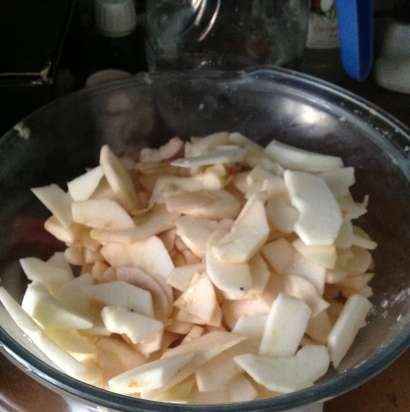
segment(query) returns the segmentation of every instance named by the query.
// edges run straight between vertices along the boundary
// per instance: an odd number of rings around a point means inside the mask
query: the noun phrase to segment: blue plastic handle
[[[367,78],[371,70],[373,62],[374,44],[374,23],[373,0],[336,0],[336,9],[339,25],[339,33],[341,52],[341,57],[344,69],[349,76],[357,80],[362,81]]]

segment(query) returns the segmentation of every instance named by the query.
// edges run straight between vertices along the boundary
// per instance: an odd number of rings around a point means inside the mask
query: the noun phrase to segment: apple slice
[[[73,279],[74,278],[71,266],[68,263],[65,258],[64,253],[65,252],[55,252],[47,261],[48,264],[53,266],[59,269],[64,270],[67,274],[67,278]]]
[[[65,307],[57,300],[50,295],[45,287],[38,282],[33,282],[26,289],[22,302],[22,308],[41,325],[45,328],[72,329],[86,329],[90,328],[94,325],[91,320],[77,312],[72,311]]]
[[[303,256],[307,259],[319,266],[329,269],[333,269],[335,266],[337,257],[336,248],[334,245],[315,246],[311,246],[305,245],[301,239],[296,239],[293,243],[294,248]]]
[[[344,219],[337,238],[335,242],[336,247],[345,249],[351,247],[353,243],[354,236],[353,231],[353,226],[350,220]]]
[[[152,300],[151,294],[147,291],[122,281],[115,281],[101,284],[86,286],[82,289],[87,296],[94,301],[101,302],[102,306],[123,306],[129,309],[135,310],[138,313],[152,318],[154,316]]]
[[[174,157],[183,150],[184,146],[185,143],[178,137],[172,137],[168,142],[158,148],[159,151],[161,160],[166,160],[170,159]]]
[[[203,154],[221,145],[226,145],[230,143],[229,134],[228,132],[217,132],[204,137],[192,137],[189,149],[189,156],[195,156]]]
[[[353,229],[353,235],[352,244],[359,247],[366,249],[373,250],[377,247],[377,243],[370,239],[370,238],[366,232],[362,229],[360,227],[354,226]]]
[[[220,239],[224,237],[226,233],[226,229],[219,229],[211,235],[208,243],[206,255],[206,269],[209,277],[213,284],[231,299],[238,299],[246,295],[246,293],[252,288],[252,277],[250,271],[249,265],[245,263],[230,263],[223,261],[215,255],[213,245]]]
[[[294,172],[287,170],[284,175],[286,185],[288,189],[292,204],[300,213],[298,220],[295,225],[295,231],[306,245],[312,246],[321,245],[329,245],[334,243],[336,239],[342,224],[342,218],[339,206],[334,196],[322,178],[311,174],[300,172]]]
[[[265,242],[268,237],[270,229],[267,220],[263,201],[259,200],[256,196],[252,196],[247,202],[231,228],[230,232],[215,242],[212,248],[212,252],[216,257],[225,262],[234,263],[243,263],[248,262]]]
[[[229,383],[227,388],[229,395],[229,402],[246,402],[251,401],[257,398],[258,394],[257,390],[254,387],[249,381],[248,379],[243,376],[239,376],[233,380]]]
[[[289,169],[315,173],[335,169],[342,168],[343,164],[342,159],[338,157],[321,154],[300,149],[278,141],[273,140],[265,147],[265,152],[282,166]]]
[[[294,355],[306,330],[311,314],[311,310],[302,300],[280,293],[273,303],[265,324],[265,327],[259,351],[260,354],[278,357],[285,357]]]
[[[78,177],[67,183],[68,190],[71,196],[74,201],[81,201],[88,200],[95,191],[104,175],[101,167],[97,166]]]
[[[207,275],[205,274],[195,274],[192,279],[187,290],[174,302],[174,306],[202,319],[206,323],[210,322],[215,311],[217,304],[215,292],[214,288]]]
[[[83,225],[98,229],[129,229],[135,227],[135,223],[125,210],[115,201],[108,199],[91,199],[80,202],[76,202],[72,204],[72,212],[74,221]]]
[[[111,150],[108,145],[104,145],[101,149],[100,154],[100,164],[106,178],[112,190],[123,206],[130,212],[137,210],[139,207],[139,203],[135,188],[130,176],[121,161]]]
[[[28,257],[19,260],[21,266],[28,279],[32,281],[37,281],[41,283],[45,286],[51,291],[55,291],[67,282],[73,279],[72,271],[71,273],[65,269],[59,268],[54,265],[34,257]]]
[[[225,300],[222,305],[223,318],[225,322],[230,329],[234,329],[235,326],[239,319],[244,316],[255,316],[266,315],[269,313],[271,305],[271,301],[260,297],[252,299],[235,300],[233,301],[229,300]]]
[[[132,266],[133,263],[129,251],[129,247],[126,245],[114,243],[108,243],[102,246],[100,250],[101,254],[108,263],[113,267]]]
[[[335,284],[340,282],[344,280],[348,275],[346,271],[342,269],[338,268],[334,268],[336,269],[326,271],[326,278],[325,282],[329,284]]]
[[[181,321],[174,318],[173,319],[172,317],[171,322],[167,327],[166,325],[166,331],[182,335],[185,335],[189,333],[193,326],[193,323]]]
[[[199,218],[214,219],[235,218],[239,212],[241,206],[239,200],[234,196],[228,192],[223,190],[200,190],[195,192],[183,192],[166,196],[165,203],[169,212],[175,212]]]
[[[176,233],[196,256],[202,257],[205,256],[207,242],[210,236],[217,226],[217,222],[212,220],[196,218],[189,216],[181,216],[176,222]]]
[[[131,243],[149,238],[150,237],[173,228],[179,215],[178,213],[170,213],[161,206],[158,206],[134,219],[136,227],[128,229],[116,230],[101,230],[95,229],[91,231],[91,237],[101,242]]]
[[[205,270],[205,265],[202,263],[197,263],[199,264],[187,265],[178,267],[173,269],[167,279],[167,283],[179,291],[184,292],[188,288],[191,281],[193,277],[196,273],[203,273]]]
[[[318,314],[310,319],[306,330],[306,334],[308,335],[317,342],[321,343],[326,345],[328,340],[329,333],[330,333],[333,325],[330,317],[327,311],[323,311]]]
[[[292,263],[294,256],[294,249],[288,240],[284,239],[279,239],[272,242],[266,244],[262,247],[261,252],[263,256],[271,267],[276,272],[280,274],[284,274]]]
[[[191,402],[194,390],[195,380],[192,378],[188,378],[188,379],[164,391],[160,389],[151,391],[145,391],[140,393],[141,398],[163,402],[174,403],[178,403],[182,404]]]
[[[350,194],[349,188],[355,184],[355,171],[353,167],[344,167],[330,170],[320,173],[320,175],[325,181],[330,189],[336,197],[342,196]]]
[[[367,213],[366,198],[363,203],[359,203],[355,202],[351,195],[345,195],[347,196],[342,196],[337,199],[341,210],[343,215],[346,220],[353,220],[358,218]]]
[[[44,222],[44,229],[51,234],[56,238],[61,241],[65,243],[74,243],[78,237],[82,229],[81,225],[72,224],[68,227],[64,226],[56,217],[52,215]]]
[[[306,346],[299,350],[296,355],[291,357],[275,358],[252,354],[246,354],[240,355],[234,358],[235,362],[257,382],[272,391],[283,393],[290,393],[311,386],[313,383],[327,372],[329,365],[329,355],[325,346],[313,345]]]
[[[370,267],[372,263],[372,257],[369,251],[366,249],[354,246],[350,250],[351,254],[350,258],[346,260],[346,261],[342,266],[348,273],[350,275],[365,273]],[[339,257],[341,256],[341,252],[339,249]]]
[[[136,344],[153,335],[163,329],[163,325],[160,321],[138,314],[127,308],[119,306],[107,306],[102,309],[101,315],[104,325],[111,333],[125,334],[130,339],[132,343]]]
[[[61,188],[55,184],[51,184],[51,185],[40,187],[30,189],[33,193],[46,207],[58,220],[64,227],[69,228],[73,221],[71,209],[71,204],[72,202],[70,196],[65,192]]]
[[[157,389],[163,387],[184,367],[191,361],[194,355],[193,353],[185,353],[183,354],[174,356],[147,363],[110,379],[108,383],[110,389],[116,392],[126,394],[130,394]]]
[[[236,322],[232,332],[242,336],[246,336],[254,343],[259,347],[263,334],[264,334],[265,326],[268,315],[263,315],[241,316]]]
[[[189,331],[181,342],[180,344],[183,344],[188,343],[193,340],[201,336],[205,333],[205,329],[202,327],[198,325],[194,325]]]
[[[160,329],[160,331],[151,336],[147,338],[143,341],[137,344],[136,345],[136,349],[142,354],[146,357],[150,357],[152,353],[158,352],[162,348],[163,344],[164,331]]]
[[[328,337],[328,346],[332,363],[336,369],[347,353],[360,329],[365,323],[367,315],[372,307],[371,303],[367,299],[360,295],[357,294],[350,297],[345,304]]]
[[[249,262],[249,266],[252,278],[252,288],[248,293],[247,297],[255,297],[263,293],[264,290],[269,281],[271,274],[269,269],[267,265],[261,255],[262,254],[256,254]]]
[[[266,206],[266,215],[269,223],[271,227],[283,233],[292,233],[299,216],[299,212],[291,204],[289,198],[287,194],[279,194],[269,199],[268,200]]]
[[[19,328],[31,339],[35,346],[61,370],[71,376],[80,377],[85,371],[85,367],[74,358],[63,350],[46,336],[44,334],[40,328],[10,295],[4,288],[0,286],[0,301],[4,306],[6,310]]]
[[[248,198],[253,194],[260,192],[265,192],[267,198],[277,195],[281,193],[286,193],[287,191],[283,178],[265,169],[261,166],[257,165],[249,172],[246,178],[247,187],[246,196]]]
[[[78,331],[69,329],[62,329],[48,328],[43,330],[48,338],[49,338],[55,343],[63,350],[70,353],[75,357],[78,355],[93,355],[96,351],[96,347],[92,340],[86,337],[81,335]]]
[[[346,288],[353,289],[356,293],[360,293],[360,291],[364,289],[373,278],[376,275],[373,273],[364,273],[366,274],[362,274],[354,276],[350,276],[338,283],[337,285]]]

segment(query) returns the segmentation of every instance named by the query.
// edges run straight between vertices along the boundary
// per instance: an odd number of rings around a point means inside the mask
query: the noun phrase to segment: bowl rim
[[[410,347],[410,323],[407,323],[393,340],[387,345],[376,350],[364,361],[355,367],[328,380],[296,392],[272,398],[239,403],[208,405],[176,404],[146,400],[118,394],[87,384],[69,376],[33,355],[15,340],[0,326],[0,351],[25,372],[53,390],[67,393],[85,401],[122,412],[160,412],[166,407],[168,412],[186,412],[190,411],[205,412],[214,412],[222,410],[232,412],[260,411],[265,412],[282,411],[335,397],[353,389],[369,380],[385,368]],[[285,80],[299,84],[307,85],[315,90],[324,92],[361,111],[368,116],[376,119],[391,131],[390,140],[385,139],[388,148],[400,154],[398,165],[410,181],[410,160],[408,150],[410,146],[410,129],[394,117],[369,101],[330,83],[292,70],[281,68],[263,67],[236,72],[216,71],[210,70],[148,73],[141,73],[129,79],[117,81],[76,92],[58,99],[68,101],[89,94],[97,94],[131,84],[135,86],[150,84],[163,77],[178,78],[232,80],[244,78],[272,81]],[[56,102],[56,100],[37,110],[20,122],[21,124],[45,110]],[[15,133],[12,128],[0,141],[0,151],[7,135]]]

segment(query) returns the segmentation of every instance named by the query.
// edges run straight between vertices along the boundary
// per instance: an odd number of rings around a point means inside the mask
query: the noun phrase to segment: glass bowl
[[[263,144],[274,138],[305,148],[341,156],[346,164],[356,167],[358,183],[354,194],[358,199],[370,193],[369,213],[361,222],[379,244],[375,257],[377,275],[372,283],[374,308],[368,325],[362,329],[352,349],[337,371],[331,370],[314,386],[292,394],[246,403],[202,406],[158,403],[115,394],[83,383],[55,369],[44,356],[39,353],[13,323],[4,310],[0,308],[0,349],[16,364],[35,379],[68,397],[78,397],[82,402],[104,406],[113,410],[133,412],[187,411],[281,411],[335,397],[360,385],[386,367],[410,345],[410,189],[409,130],[391,116],[364,100],[332,85],[302,74],[282,69],[260,69],[243,72],[191,72],[142,74],[130,79],[79,92],[56,101],[37,111],[3,136],[0,142],[0,264],[1,282],[17,299],[21,299],[26,282],[16,260],[23,256],[47,257],[59,247],[41,230],[46,212],[29,191],[30,187],[55,182],[64,182],[79,174],[84,168],[97,163],[99,147],[107,141],[115,151],[127,151],[140,146],[156,146],[174,135],[185,137],[203,135],[221,130],[238,131]]]

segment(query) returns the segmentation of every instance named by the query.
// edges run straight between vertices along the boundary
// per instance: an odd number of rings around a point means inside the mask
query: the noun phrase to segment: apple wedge
[[[29,280],[33,281],[37,281],[41,283],[45,286],[52,292],[56,290],[66,283],[73,279],[73,274],[65,269],[60,268],[54,265],[34,257],[28,257],[19,260],[20,264],[25,274]]]
[[[123,306],[138,313],[152,318],[154,315],[151,293],[147,291],[122,281],[115,281],[101,284],[86,286],[81,290],[93,301],[101,302],[101,306]]]
[[[88,200],[95,191],[104,175],[102,168],[98,166],[67,183],[68,191],[71,197],[75,201],[81,201]]]
[[[349,188],[355,184],[355,171],[353,167],[344,167],[330,170],[320,173],[320,175],[325,181],[330,189],[336,197],[348,195],[350,194]]]
[[[299,216],[299,212],[291,204],[288,196],[286,192],[286,194],[279,194],[268,199],[266,206],[266,214],[268,221],[272,228],[286,234],[294,232],[294,228]]]
[[[191,281],[193,277],[196,273],[203,273],[205,270],[205,265],[202,263],[197,263],[199,264],[187,265],[178,267],[173,269],[167,279],[167,283],[179,291],[184,292],[188,288]]]
[[[16,324],[32,341],[37,348],[47,357],[51,360],[56,367],[71,376],[80,377],[85,371],[85,367],[73,357],[64,351],[44,334],[40,328],[10,295],[4,288],[0,286],[0,301],[4,306],[6,310]]]
[[[60,302],[50,295],[45,287],[38,282],[32,282],[27,288],[22,301],[22,308],[34,319],[45,328],[72,329],[78,329],[78,330],[91,328],[93,325],[92,321],[88,318],[63,306]]]
[[[238,299],[245,296],[252,286],[252,277],[250,271],[249,265],[245,263],[229,263],[220,259],[215,255],[213,245],[220,239],[226,235],[226,229],[219,229],[211,235],[208,243],[206,255],[206,269],[209,277],[213,284],[231,299]]]
[[[295,231],[306,245],[312,246],[323,245],[330,245],[334,243],[338,235],[342,222],[342,215],[338,204],[334,196],[323,179],[317,176],[311,174],[300,172],[294,172],[287,170],[284,175],[285,180],[289,193],[292,205],[298,210],[300,214],[295,226]]]
[[[239,376],[233,380],[227,385],[227,389],[229,394],[229,402],[246,402],[251,401],[257,398],[258,394],[257,390],[256,390],[252,384],[245,376]]]
[[[69,353],[73,356],[77,358],[85,357],[88,355],[93,355],[96,351],[96,347],[90,338],[82,335],[75,330],[67,329],[60,329],[48,328],[44,330],[45,335],[49,338],[55,343],[63,350]]]
[[[129,229],[135,227],[135,223],[125,210],[115,201],[108,199],[91,199],[79,202],[74,202],[72,205],[72,210],[73,220],[77,223],[97,229]]]
[[[234,196],[228,192],[223,190],[201,190],[194,192],[183,192],[166,196],[165,201],[168,212],[175,212],[194,217],[210,219],[236,218],[241,206],[239,200]]]
[[[272,391],[283,393],[290,393],[311,386],[313,383],[327,372],[329,365],[329,354],[325,346],[313,345],[306,346],[299,350],[295,356],[279,358],[275,358],[253,354],[246,354],[240,355],[234,358],[235,362],[259,384]]]
[[[160,321],[138,314],[127,308],[119,306],[105,306],[101,312],[101,315],[104,325],[109,332],[120,334],[125,334],[134,344],[138,343],[151,336],[163,329],[163,325]]]
[[[365,288],[375,275],[374,273],[364,273],[366,274],[362,274],[354,276],[350,276],[338,283],[337,285],[340,286],[347,288],[352,289],[357,293],[358,293]]]
[[[330,317],[327,311],[323,311],[315,316],[310,318],[306,331],[306,334],[317,342],[326,345],[328,340],[328,337],[331,331],[333,325]]]
[[[90,236],[94,239],[104,243],[111,242],[124,243],[128,244],[143,240],[150,237],[173,228],[179,215],[178,213],[169,213],[163,206],[158,206],[134,219],[135,227],[119,230],[101,230],[95,229],[91,231]]]
[[[111,266],[115,268],[125,266],[132,266],[133,264],[129,251],[128,245],[121,244],[117,243],[107,243],[101,247],[100,252],[104,258]]]
[[[259,348],[260,342],[263,336],[266,322],[268,315],[260,315],[242,316],[238,319],[233,328],[232,332],[243,336],[247,336],[251,342],[255,343]]]
[[[264,331],[259,350],[259,354],[279,357],[286,357],[294,355],[306,330],[311,314],[311,309],[301,300],[284,294],[281,294],[274,300],[267,318]]]
[[[130,394],[162,388],[183,368],[191,361],[194,355],[193,353],[185,353],[183,354],[174,356],[147,363],[110,379],[108,383],[110,389],[116,392],[126,394]]]
[[[328,346],[332,363],[336,369],[347,353],[360,329],[362,328],[365,323],[367,315],[372,307],[371,303],[363,296],[357,294],[350,297],[345,304],[328,337]]]
[[[149,337],[148,337],[141,342],[137,344],[136,343],[136,347],[137,351],[146,357],[150,357],[152,353],[158,352],[162,348],[163,344],[164,331],[160,329],[160,331]]]
[[[189,156],[196,156],[201,155],[208,152],[221,145],[226,145],[230,144],[229,133],[227,132],[217,132],[204,137],[192,137],[189,149]]]
[[[210,236],[217,227],[217,222],[212,220],[190,217],[192,216],[182,216],[177,219],[176,224],[176,233],[196,256],[202,257],[205,256],[207,242]]]
[[[351,247],[353,243],[354,237],[353,230],[353,226],[350,220],[344,219],[339,232],[338,235],[337,239],[335,241],[335,245],[336,247],[345,249]]]
[[[345,195],[347,196],[342,196],[337,199],[339,205],[343,215],[346,220],[353,220],[359,218],[367,213],[367,208],[366,201],[359,203],[355,202],[351,195]]]
[[[56,217],[52,215],[44,222],[44,229],[56,238],[62,242],[70,244],[75,242],[79,237],[82,230],[81,226],[77,224],[72,224],[68,227],[64,226]]]
[[[341,266],[347,271],[349,275],[355,275],[359,274],[364,273],[371,267],[372,261],[372,257],[369,251],[366,249],[354,246],[350,249],[351,255]],[[341,251],[339,249],[339,259],[341,255]]]
[[[335,169],[342,168],[343,164],[342,159],[338,157],[321,154],[300,149],[278,141],[273,140],[265,147],[265,152],[274,160],[280,164],[283,168],[315,173]]]
[[[61,188],[55,184],[51,184],[51,185],[40,187],[30,189],[33,193],[44,205],[58,220],[64,227],[69,228],[73,221],[71,209],[71,204],[72,202],[70,196],[65,192]]]
[[[251,274],[252,280],[252,287],[247,296],[248,298],[252,297],[256,297],[262,294],[268,283],[271,275],[269,268],[262,256],[258,252],[249,262],[249,266]]]
[[[212,247],[212,252],[216,257],[225,262],[234,263],[246,263],[252,258],[266,241],[268,237],[270,230],[265,211],[264,202],[253,195],[247,202],[231,228],[230,232],[215,242]]]
[[[284,239],[279,239],[272,242],[266,244],[262,247],[261,252],[263,256],[274,271],[280,274],[285,274],[288,268],[289,268],[293,261],[295,251],[291,244],[288,240]]]
[[[69,264],[66,260],[64,254],[64,252],[55,252],[47,261],[48,264],[53,266],[66,272],[67,276],[67,278],[74,279],[74,278],[71,266]]]
[[[287,193],[287,190],[282,177],[279,176],[265,169],[261,166],[257,164],[247,175],[246,180],[247,186],[246,197],[248,198],[254,194],[260,192],[265,192],[267,198],[283,193]]]
[[[307,259],[316,264],[327,269],[332,269],[335,267],[337,256],[336,247],[333,245],[315,246],[311,246],[305,245],[301,239],[298,239],[293,242],[293,247],[303,256]]]
[[[106,178],[112,190],[121,203],[128,211],[132,212],[138,209],[140,205],[134,185],[128,172],[120,160],[111,150],[108,145],[104,145],[101,149],[100,154],[100,164]]]

